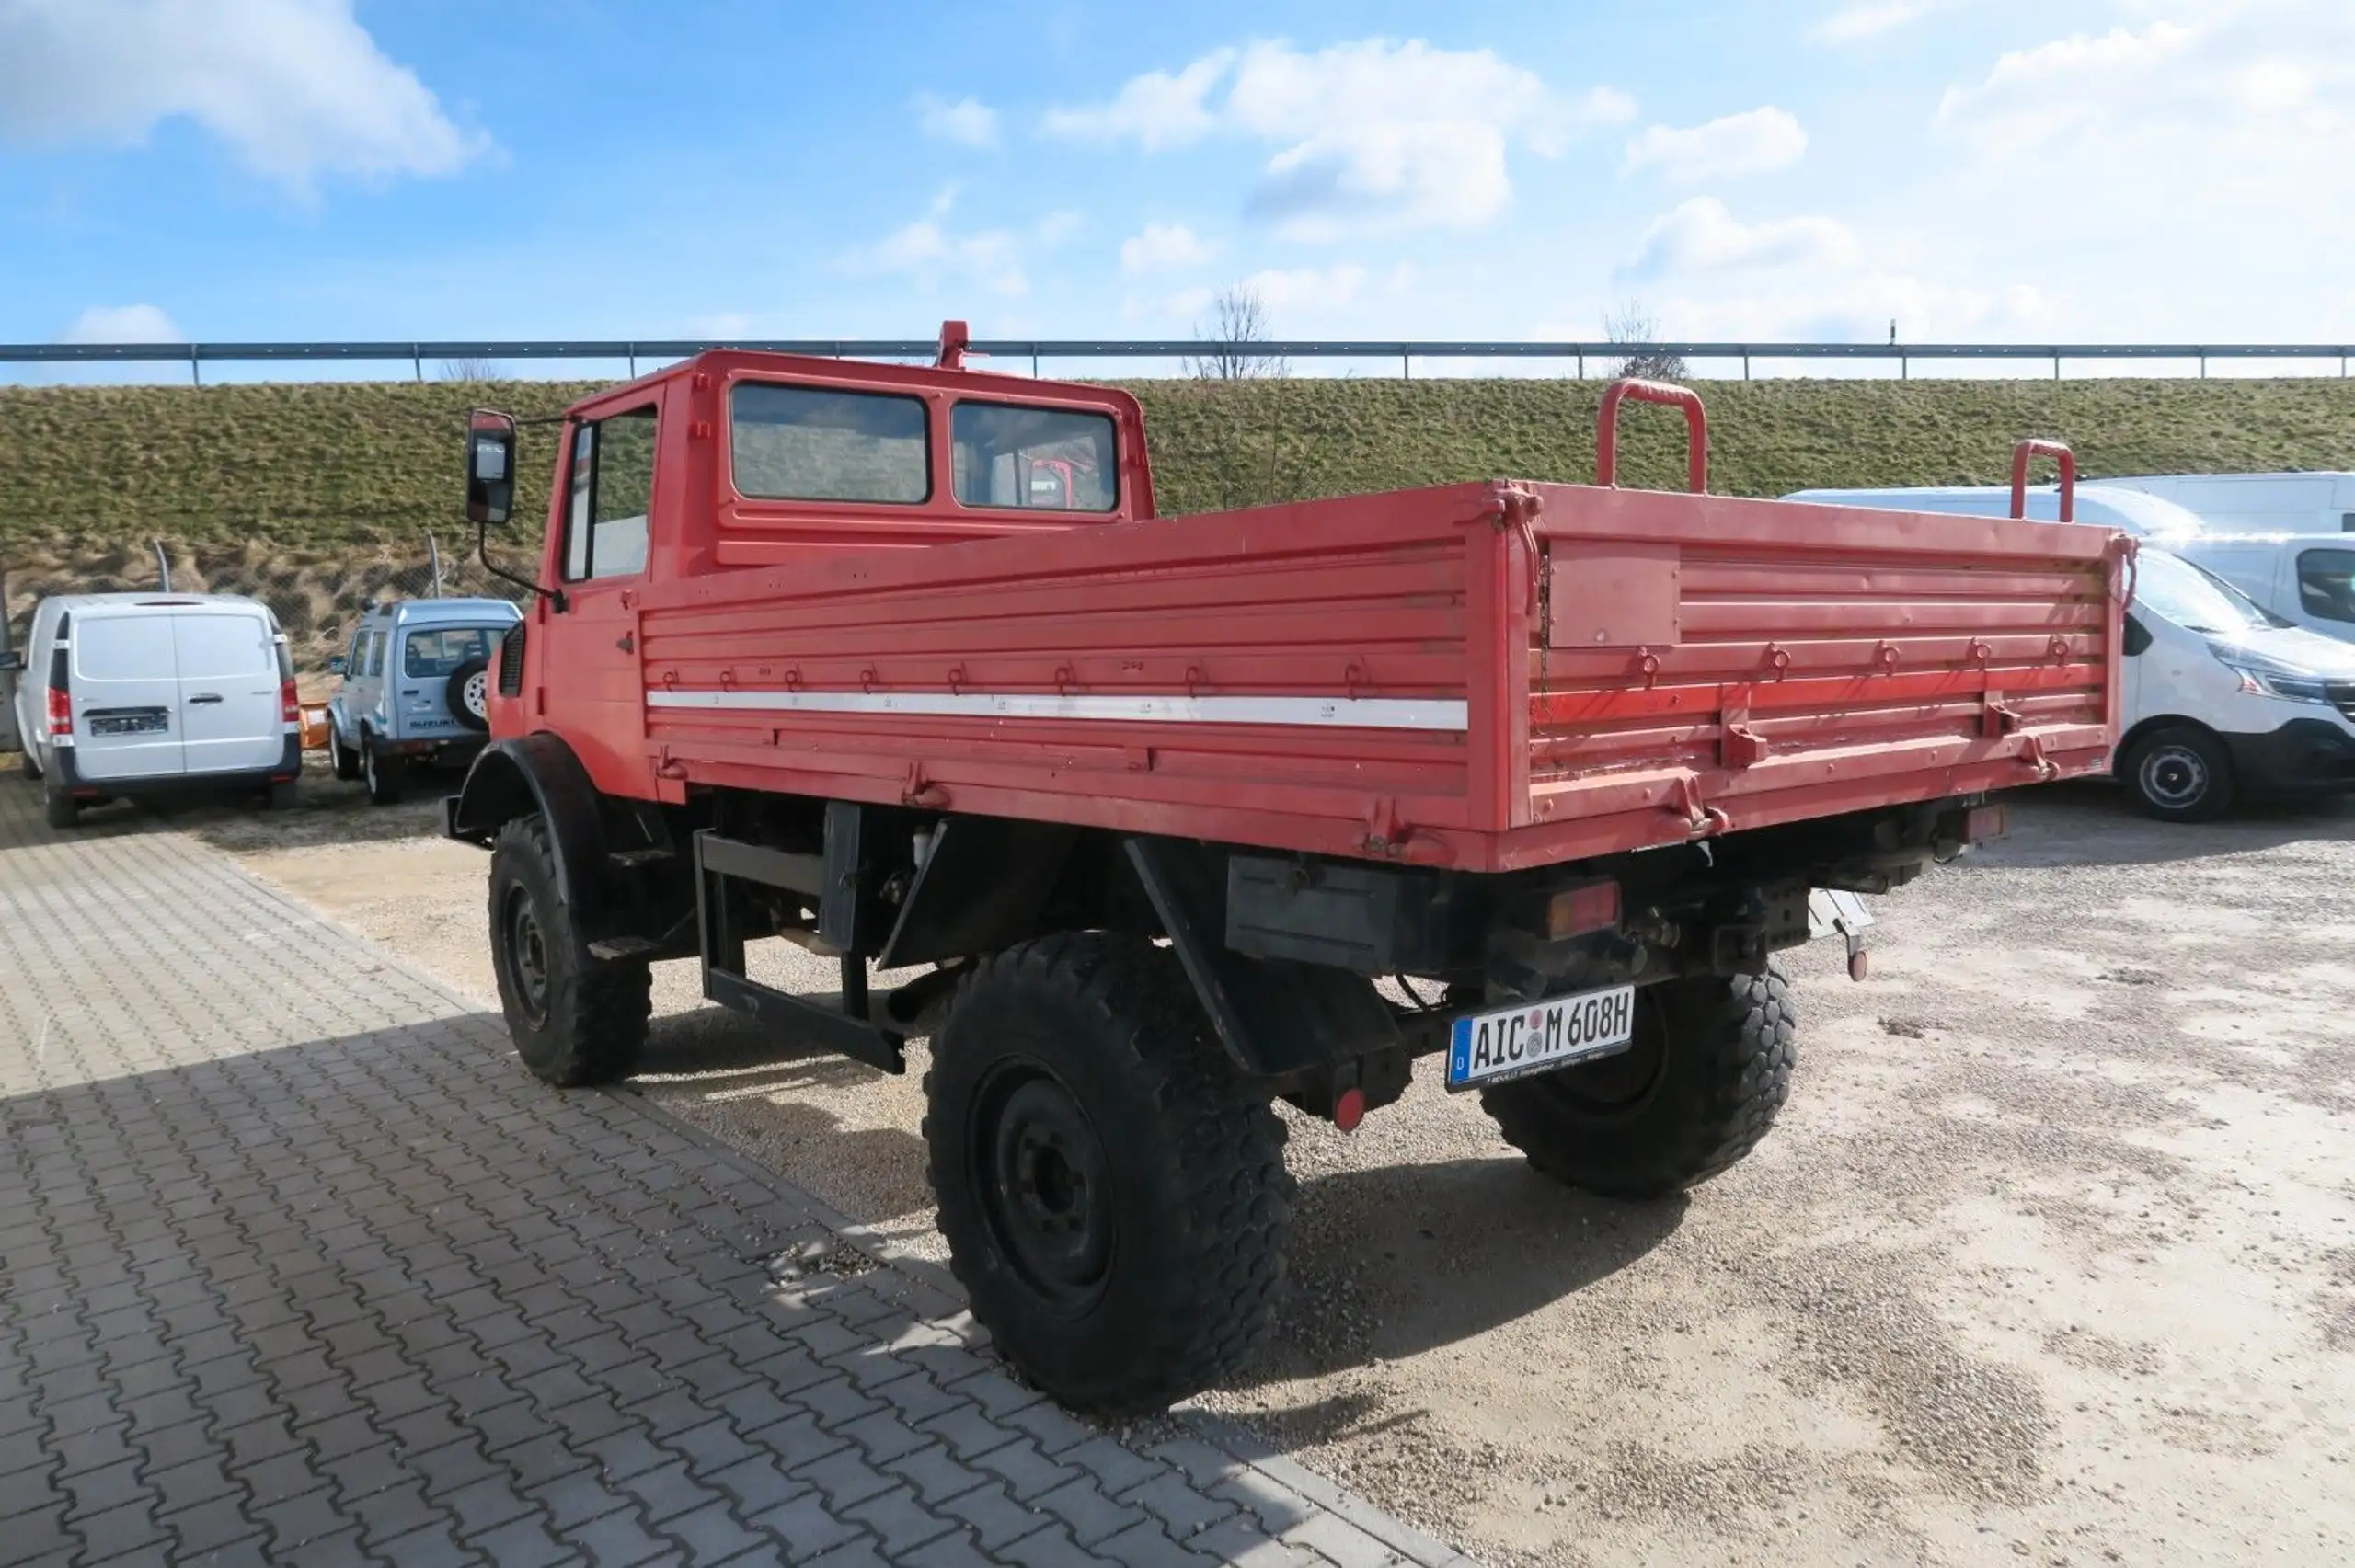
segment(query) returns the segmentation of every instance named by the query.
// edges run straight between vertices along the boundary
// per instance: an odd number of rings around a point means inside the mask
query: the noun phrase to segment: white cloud
[[[1855,263],[1861,248],[1848,226],[1828,216],[1804,216],[1744,224],[1715,197],[1698,197],[1683,202],[1646,227],[1636,254],[1621,270],[1623,279],[1641,280],[1798,269],[1842,269]]]
[[[1029,285],[1026,266],[1028,256],[1061,245],[1084,225],[1076,213],[1060,211],[1049,213],[1026,229],[996,227],[959,233],[948,223],[959,194],[953,186],[936,196],[923,217],[903,225],[871,245],[855,248],[837,258],[844,270],[866,276],[901,276],[929,291],[945,283],[972,283],[1010,299],[1027,294]]]
[[[1923,19],[1938,11],[1953,8],[1959,0],[1857,0],[1819,21],[1809,31],[1818,41],[1837,44],[1854,43],[1878,37]]]
[[[304,194],[324,175],[351,175],[373,180],[453,174],[487,148],[487,140],[458,129],[414,73],[386,57],[355,18],[350,0],[0,0],[0,137],[38,144],[96,141],[135,145],[161,120],[187,117],[223,140],[254,173]]]
[[[162,309],[148,303],[120,306],[92,306],[85,309],[61,335],[58,341],[68,344],[144,343],[178,343],[190,341],[187,335]]]
[[[1350,263],[1325,269],[1272,269],[1258,271],[1243,280],[1242,287],[1255,292],[1269,311],[1334,308],[1348,304],[1361,290],[1368,277],[1365,268]]]
[[[1653,124],[1627,143],[1625,170],[1656,168],[1671,181],[1685,184],[1790,167],[1801,159],[1809,143],[1807,134],[1795,116],[1778,108],[1768,106],[1683,129]]]
[[[923,133],[935,139],[980,149],[995,148],[999,140],[998,116],[994,109],[970,96],[952,102],[929,93],[919,93],[913,101]]]
[[[1120,252],[1123,271],[1132,274],[1181,270],[1200,267],[1213,259],[1223,248],[1220,245],[1202,239],[1188,225],[1150,223],[1138,234],[1122,242]]]
[[[1281,40],[1212,52],[1176,74],[1157,71],[1134,78],[1106,106],[1052,111],[1045,123],[1050,133],[1104,141],[1132,140],[1145,150],[1181,145],[1221,132],[1274,146],[1247,207],[1287,237],[1324,241],[1346,233],[1430,226],[1471,227],[1495,217],[1511,198],[1508,155],[1515,146],[1544,156],[1557,155],[1579,130],[1631,119],[1636,105],[1625,93],[1600,87],[1573,101],[1556,96],[1537,75],[1487,51],[1447,51],[1424,42],[1375,38],[1304,52]]]
[[[1217,122],[1203,101],[1235,60],[1236,51],[1223,48],[1200,58],[1175,74],[1158,70],[1131,79],[1110,103],[1091,108],[1051,109],[1045,118],[1044,129],[1051,134],[1081,140],[1104,141],[1132,139],[1147,151],[1186,144],[1208,133]]]

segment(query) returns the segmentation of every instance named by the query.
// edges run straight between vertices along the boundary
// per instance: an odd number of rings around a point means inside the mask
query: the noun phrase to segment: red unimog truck
[[[489,744],[446,809],[449,834],[490,848],[489,928],[504,1013],[524,1064],[555,1085],[595,1084],[631,1073],[649,1033],[650,961],[699,958],[707,997],[774,1024],[784,1040],[901,1071],[908,1035],[930,1033],[925,1129],[940,1220],[976,1315],[1021,1370],[1075,1408],[1153,1411],[1220,1378],[1269,1322],[1292,1209],[1277,1098],[1345,1128],[1399,1098],[1419,1059],[1482,1104],[1541,1172],[1597,1192],[1643,1198],[1698,1184],[1748,1153],[1784,1102],[1795,1046],[1782,950],[1809,939],[1811,890],[1861,961],[1853,894],[1886,892],[2002,828],[1989,791],[2102,771],[2117,734],[2128,543],[2107,530],[1708,496],[1705,416],[1689,391],[1620,383],[1603,404],[1599,486],[1478,482],[1182,518],[1158,516],[1139,405],[1123,391],[968,371],[953,323],[935,369],[717,350],[582,401],[567,413],[534,602],[498,655]],[[1691,427],[1691,494],[1614,488],[1615,419],[1626,397],[1682,404]],[[477,412],[467,446],[470,515],[495,526],[511,504],[514,422]],[[747,976],[747,944],[775,936],[840,959],[840,994],[791,996]]]

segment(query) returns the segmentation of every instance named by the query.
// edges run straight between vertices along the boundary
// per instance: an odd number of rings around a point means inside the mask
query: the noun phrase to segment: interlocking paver
[[[109,812],[63,836],[35,822],[36,792],[0,781],[0,1040],[35,1043],[0,1056],[0,1563],[331,1563],[824,1562],[831,1568],[962,1568],[977,1562],[1173,1564],[1230,1557],[1293,1568],[1371,1563],[1384,1543],[1208,1444],[1187,1439],[1146,1452],[1067,1415],[991,1362],[959,1301],[899,1268],[781,1280],[770,1260],[828,1253],[840,1243],[799,1194],[627,1094],[549,1092],[516,1067],[499,1018],[292,904],[191,837],[147,817]]]

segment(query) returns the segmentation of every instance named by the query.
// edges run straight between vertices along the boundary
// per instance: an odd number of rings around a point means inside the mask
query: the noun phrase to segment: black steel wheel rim
[[[515,1000],[534,1025],[543,1024],[547,1018],[549,986],[547,954],[545,937],[527,891],[519,886],[508,890],[501,916],[501,950]]]
[[[2196,803],[2208,792],[2209,770],[2205,760],[2188,746],[2168,745],[2154,749],[2143,760],[2139,770],[2142,785],[2146,795],[2165,807],[2181,808]]]
[[[1100,1299],[1109,1280],[1114,1241],[1108,1165],[1102,1141],[1074,1096],[1060,1081],[1034,1062],[1002,1066],[986,1080],[976,1096],[970,1137],[971,1185],[998,1252],[1028,1289],[1050,1308],[1075,1317]]]
[[[1637,990],[1635,1029],[1626,1049],[1540,1077],[1536,1082],[1545,1085],[1567,1111],[1605,1120],[1628,1116],[1644,1106],[1666,1074],[1669,1030],[1658,987],[1644,987]]]

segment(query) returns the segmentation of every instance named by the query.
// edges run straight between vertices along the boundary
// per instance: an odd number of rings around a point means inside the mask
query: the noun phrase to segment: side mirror
[[[511,416],[478,408],[469,413],[466,457],[466,514],[469,521],[483,524],[503,524],[509,520],[513,498],[516,423]]]
[[[348,659],[342,656],[336,656],[328,659],[327,666],[327,672],[341,677],[348,673]]]

